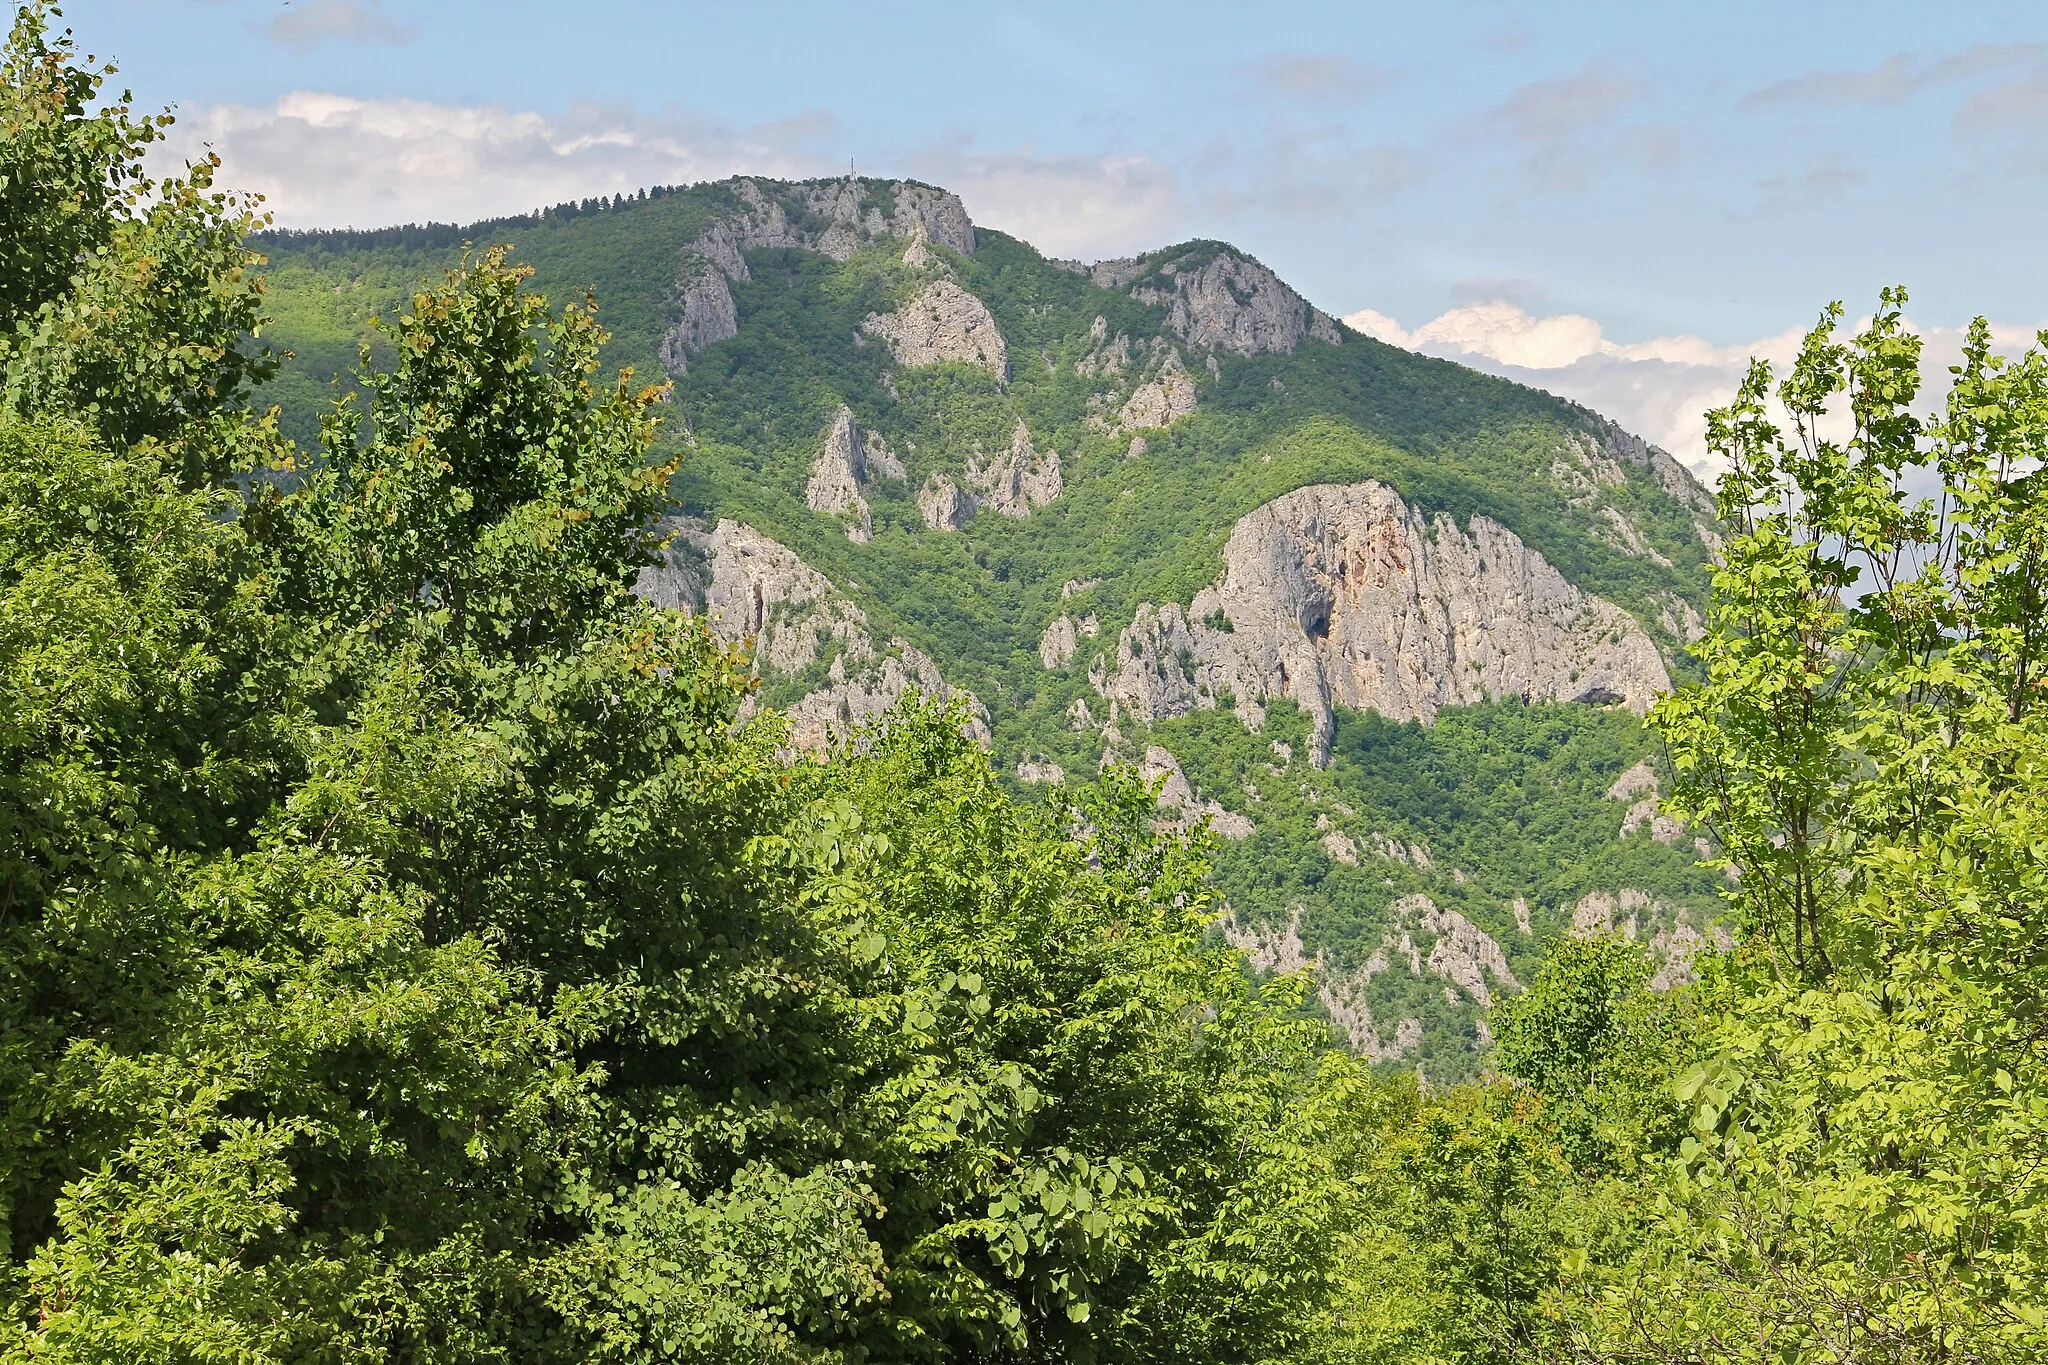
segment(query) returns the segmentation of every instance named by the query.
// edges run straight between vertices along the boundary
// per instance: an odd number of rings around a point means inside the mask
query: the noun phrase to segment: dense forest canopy
[[[2048,1075],[2043,617],[2048,360],[1999,358],[1979,323],[1939,410],[1920,407],[1920,349],[1894,292],[1853,336],[1829,309],[1782,380],[1761,366],[1709,427],[1729,529],[1695,673],[1652,713],[1679,780],[1671,810],[1717,835],[1736,946],[1669,991],[1627,936],[1564,937],[1529,989],[1494,1010],[1489,1074],[1446,1090],[1366,1069],[1300,1009],[1304,975],[1255,976],[1216,931],[1209,834],[1158,825],[1153,792],[1124,768],[1029,804],[1011,798],[955,708],[914,698],[820,762],[794,761],[738,650],[630,592],[672,503],[665,391],[608,365],[593,305],[552,306],[501,250],[481,248],[411,297],[306,443],[249,399],[266,376],[258,205],[213,187],[211,164],[150,181],[141,160],[163,125],[116,102],[41,5],[18,12],[0,75],[0,1362],[1095,1361],[2037,1361],[2048,1357]],[[1345,737],[1364,784],[1393,753],[1419,769],[1517,717],[1477,717],[1466,735]]]

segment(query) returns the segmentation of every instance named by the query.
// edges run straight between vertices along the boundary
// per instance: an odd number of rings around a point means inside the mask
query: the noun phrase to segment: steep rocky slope
[[[474,240],[509,240],[556,297],[596,290],[620,360],[674,381],[667,441],[681,447],[686,517],[642,590],[754,646],[764,702],[787,710],[798,749],[837,743],[911,689],[952,695],[1021,785],[1085,781],[1106,761],[1127,761],[1161,784],[1162,820],[1214,829],[1231,933],[1263,967],[1317,970],[1320,1006],[1365,1054],[1450,1077],[1478,1064],[1489,1006],[1527,980],[1556,934],[1626,928],[1660,944],[1676,975],[1710,933],[1714,891],[1693,839],[1643,805],[1658,779],[1637,721],[1696,631],[1714,532],[1711,500],[1670,457],[1572,404],[1351,334],[1245,252],[1207,241],[1094,265],[1048,260],[1017,240],[974,226],[957,198],[933,186],[855,179],[790,184],[744,178],[462,229],[287,235],[269,240],[277,340],[298,354],[274,387],[288,429],[310,439],[325,388],[379,313]]]

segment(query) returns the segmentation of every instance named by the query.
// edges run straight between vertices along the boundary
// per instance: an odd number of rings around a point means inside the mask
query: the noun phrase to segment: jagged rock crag
[[[805,488],[805,502],[812,510],[846,518],[848,537],[860,543],[869,540],[872,521],[864,494],[870,472],[886,477],[903,478],[906,471],[882,439],[858,427],[850,408],[841,405],[814,461]]]
[[[1521,989],[1498,942],[1459,912],[1439,907],[1428,896],[1417,894],[1401,897],[1389,907],[1381,941],[1364,964],[1345,974],[1335,973],[1321,955],[1307,956],[1300,936],[1301,912],[1297,907],[1286,926],[1246,925],[1228,917],[1222,926],[1226,941],[1243,953],[1254,970],[1263,973],[1315,969],[1318,997],[1338,1029],[1357,1053],[1372,1062],[1399,1060],[1420,1045],[1423,1027],[1419,1018],[1400,1018],[1388,1033],[1376,1019],[1368,999],[1370,984],[1378,975],[1402,965],[1412,977],[1433,976],[1447,983],[1445,989],[1482,1009],[1490,1008],[1501,990],[1513,992]],[[1426,958],[1417,936],[1431,942]]]
[[[820,754],[846,738],[861,724],[889,710],[910,690],[945,699],[956,694],[930,658],[899,637],[877,646],[865,614],[790,549],[743,524],[723,518],[707,531],[697,523],[677,523],[665,563],[643,570],[634,591],[658,605],[704,614],[714,634],[730,644],[753,639],[755,671],[765,677],[792,677],[805,671],[827,648],[832,651],[825,682],[787,708],[794,748]],[[969,733],[980,742],[988,742],[987,711],[971,693],[958,691],[970,710]]]
[[[1008,380],[1010,373],[1006,341],[983,301],[950,279],[943,278],[931,281],[894,313],[868,315],[861,329],[886,341],[898,365],[912,367],[948,361],[981,366],[1001,380]]]
[[[939,244],[965,257],[975,250],[973,227],[957,195],[915,182],[870,180],[852,177],[792,184],[738,177],[729,182],[732,205],[684,251],[678,263],[674,299],[658,348],[662,363],[675,374],[686,372],[689,354],[737,335],[737,312],[730,284],[750,279],[745,250],[776,247],[812,250],[842,262],[866,245],[882,239],[908,237],[928,261],[925,244]]]
[[[1312,716],[1312,761],[1326,764],[1335,706],[1375,710],[1393,719],[1431,721],[1439,708],[1513,695],[1531,700],[1621,702],[1640,715],[1670,681],[1657,647],[1627,611],[1580,590],[1506,528],[1482,516],[1461,529],[1448,515],[1427,519],[1382,483],[1306,487],[1268,503],[1240,520],[1225,546],[1223,575],[1189,605],[1141,606],[1110,659],[1097,655],[1090,676],[1098,692],[1149,721],[1232,700],[1247,726],[1263,724],[1265,698],[1291,696]]]
[[[1083,269],[1100,289],[1128,289],[1133,299],[1165,309],[1167,328],[1191,345],[1243,355],[1290,352],[1307,338],[1340,345],[1343,333],[1334,320],[1310,305],[1262,262],[1219,243],[1195,242],[1134,258],[1104,261]]]

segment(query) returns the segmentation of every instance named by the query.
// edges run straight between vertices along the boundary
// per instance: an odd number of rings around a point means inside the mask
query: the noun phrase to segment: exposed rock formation
[[[1191,344],[1245,355],[1290,352],[1306,338],[1341,345],[1342,333],[1332,318],[1311,306],[1271,270],[1249,256],[1215,243],[1193,243],[1141,257],[1097,263],[1089,273],[1096,286],[1107,289],[1129,288],[1132,298],[1165,309],[1167,328]]]
[[[1578,589],[1507,529],[1481,516],[1462,529],[1447,515],[1428,521],[1383,484],[1301,488],[1255,510],[1240,521],[1226,544],[1224,574],[1187,608],[1140,606],[1110,661],[1099,656],[1090,674],[1097,691],[1150,721],[1233,699],[1240,718],[1254,728],[1263,722],[1263,697],[1292,696],[1313,719],[1311,760],[1326,764],[1335,704],[1428,723],[1440,707],[1501,697],[1625,704],[1639,715],[1670,682],[1657,648],[1628,612]]]
[[[1010,449],[985,465],[971,464],[966,475],[969,485],[978,492],[977,503],[1008,517],[1021,518],[1056,499],[1063,490],[1062,466],[1057,451],[1038,451],[1033,447],[1028,430],[1021,421],[1015,425]]]
[[[1075,363],[1076,372],[1084,377],[1112,377],[1122,375],[1132,362],[1131,340],[1125,333],[1118,333],[1113,340],[1108,338],[1106,319],[1099,315],[1093,321],[1090,329],[1091,349],[1087,355]]]
[[[868,510],[862,491],[866,473],[866,463],[861,434],[854,421],[850,408],[841,406],[819,453],[814,459],[805,490],[806,503],[812,510],[830,514],[855,513],[864,521]]]
[[[1156,802],[1160,810],[1175,812],[1178,817],[1171,822],[1182,829],[1193,828],[1205,819],[1219,836],[1235,840],[1246,838],[1255,832],[1255,825],[1246,817],[1228,810],[1213,800],[1200,800],[1187,780],[1177,760],[1166,748],[1154,745],[1147,748],[1140,769],[1141,777],[1148,783],[1164,780]]]
[[[862,323],[863,330],[886,341],[897,363],[910,368],[950,360],[984,367],[1001,380],[1009,377],[1007,345],[992,315],[980,299],[950,279],[941,278],[926,285],[894,314],[870,314]]]
[[[928,244],[940,244],[963,256],[975,251],[973,230],[962,202],[954,194],[912,182],[867,180],[853,177],[788,185],[742,177],[730,181],[732,206],[697,238],[678,261],[674,304],[659,344],[660,359],[673,373],[685,372],[689,354],[737,334],[737,314],[729,283],[750,279],[745,250],[772,247],[808,249],[842,261],[863,247],[881,239],[911,237],[913,250],[929,260]]]
[[[1020,758],[1017,770],[1018,779],[1029,784],[1064,785],[1066,778],[1064,768],[1041,755],[1027,755]]]
[[[679,279],[679,301],[672,324],[665,330],[658,344],[660,359],[671,372],[679,374],[687,372],[687,355],[738,334],[737,310],[726,273],[692,262],[687,278]],[[739,270],[746,270],[742,259]]]
[[[1659,812],[1660,796],[1657,775],[1649,759],[1644,759],[1619,777],[1606,792],[1607,799],[1632,802],[1624,816],[1618,837],[1625,839],[1647,824],[1655,840],[1666,845],[1674,844],[1684,834],[1685,826],[1681,821]]]
[[[1079,637],[1076,624],[1070,616],[1062,614],[1049,624],[1042,636],[1039,645],[1039,655],[1042,666],[1049,671],[1063,670],[1071,663],[1077,650]]]
[[[792,744],[799,750],[822,752],[914,690],[945,699],[955,694],[930,658],[899,638],[877,646],[864,613],[787,547],[740,523],[724,518],[708,531],[693,523],[677,523],[665,563],[643,570],[634,590],[658,605],[705,614],[715,635],[729,643],[754,640],[753,666],[763,677],[784,678],[799,674],[830,650],[825,683],[788,707]],[[967,729],[982,743],[988,739],[986,710],[971,694],[963,693],[972,717]]]
[[[805,491],[806,503],[812,510],[848,518],[847,534],[858,542],[867,540],[870,528],[869,508],[863,494],[870,473],[899,478],[905,475],[901,464],[882,439],[858,428],[849,407],[841,406],[812,465]]]
[[[1158,375],[1137,387],[1123,405],[1112,428],[1113,433],[1121,434],[1144,428],[1164,428],[1180,417],[1195,411],[1197,404],[1197,391],[1193,380],[1188,376],[1175,353],[1169,351]]]
[[[1413,1017],[1396,1021],[1389,1037],[1379,1026],[1367,998],[1371,981],[1400,964],[1414,977],[1434,976],[1448,983],[1446,989],[1482,1008],[1490,1008],[1500,990],[1520,990],[1499,943],[1456,911],[1440,908],[1426,895],[1408,895],[1390,905],[1380,944],[1364,964],[1343,976],[1332,972],[1320,953],[1309,958],[1300,937],[1301,910],[1293,911],[1286,926],[1246,925],[1230,915],[1221,925],[1227,942],[1244,954],[1255,971],[1266,973],[1313,968],[1319,978],[1318,995],[1333,1022],[1359,1054],[1374,1062],[1395,1059],[1412,1051],[1421,1041],[1422,1024]],[[1426,958],[1416,939],[1419,933],[1432,941]]]
[[[930,475],[919,492],[917,500],[921,515],[928,528],[935,530],[957,530],[971,518],[975,509],[972,501],[949,476],[937,474]]]

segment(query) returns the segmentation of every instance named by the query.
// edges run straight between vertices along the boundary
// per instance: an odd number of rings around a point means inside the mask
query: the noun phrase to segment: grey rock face
[[[1016,423],[1009,451],[984,465],[971,464],[967,472],[967,483],[977,492],[979,504],[1011,518],[1022,518],[1058,498],[1063,489],[1062,467],[1057,451],[1036,451],[1024,423]]]
[[[1382,484],[1302,488],[1253,511],[1238,523],[1224,549],[1224,574],[1188,607],[1141,608],[1120,638],[1114,663],[1099,658],[1090,675],[1098,690],[1148,720],[1178,715],[1230,695],[1247,726],[1263,724],[1265,697],[1291,696],[1312,716],[1312,762],[1326,764],[1335,704],[1429,723],[1439,708],[1507,696],[1556,701],[1621,702],[1640,715],[1670,683],[1662,658],[1644,630],[1623,609],[1578,589],[1504,527],[1480,516],[1461,529],[1446,515],[1429,522]]]
[[[971,517],[975,509],[972,501],[950,477],[935,474],[929,476],[919,492],[917,501],[922,518],[929,529],[943,531],[959,530]]]
[[[930,262],[929,244],[938,244],[964,256],[976,249],[972,225],[959,198],[942,190],[909,182],[853,178],[786,184],[739,177],[730,182],[735,208],[706,229],[679,260],[670,319],[659,342],[659,356],[672,373],[686,373],[688,355],[737,334],[737,315],[729,283],[750,279],[745,250],[774,247],[814,250],[839,261],[882,239],[908,237],[919,264]]]
[[[1198,398],[1196,386],[1180,364],[1177,356],[1170,351],[1157,376],[1137,387],[1123,405],[1112,428],[1113,433],[1122,434],[1146,428],[1163,428],[1196,409]]]
[[[1246,355],[1289,352],[1309,337],[1333,345],[1342,343],[1342,332],[1333,319],[1311,306],[1262,262],[1228,248],[1197,244],[1128,259],[1100,262],[1090,270],[1091,281],[1103,289],[1120,289],[1132,284],[1131,297],[1166,310],[1166,327],[1192,345]]]
[[[866,508],[862,490],[866,475],[866,462],[861,435],[849,407],[841,406],[813,463],[805,492],[806,504],[814,511],[836,514],[857,508],[864,512]]]
[[[927,285],[895,314],[870,314],[862,323],[863,330],[886,341],[897,363],[910,368],[950,360],[981,366],[1005,381],[1010,373],[1006,343],[992,315],[980,299],[951,280],[941,278]]]
[[[857,427],[851,409],[841,405],[811,468],[805,491],[806,503],[812,510],[846,518],[849,537],[863,543],[871,534],[871,522],[864,492],[870,474],[903,478],[903,466],[880,438]]]
[[[1422,1024],[1415,1018],[1399,1019],[1387,1030],[1375,1018],[1366,994],[1373,977],[1403,967],[1412,977],[1432,976],[1444,981],[1454,996],[1460,993],[1481,1008],[1489,1008],[1499,992],[1520,990],[1499,943],[1456,911],[1439,908],[1429,897],[1417,894],[1401,898],[1391,906],[1381,942],[1361,968],[1338,976],[1320,956],[1307,957],[1300,935],[1300,910],[1295,910],[1286,926],[1246,925],[1229,916],[1222,925],[1226,941],[1245,955],[1252,969],[1262,974],[1312,969],[1318,978],[1317,993],[1334,1023],[1360,1055],[1373,1062],[1393,1060],[1412,1052],[1421,1042]],[[1417,937],[1432,943],[1426,959]]]
[[[634,590],[655,603],[705,615],[715,636],[730,644],[753,639],[755,671],[765,677],[789,677],[811,665],[827,647],[834,650],[826,685],[807,694],[788,709],[794,748],[821,753],[914,691],[942,698],[956,695],[930,658],[899,638],[877,645],[864,613],[787,547],[740,523],[724,518],[707,532],[700,525],[680,524],[666,564],[644,571]],[[969,733],[984,744],[989,739],[986,710],[970,693],[960,692],[970,711]]]
[[[1062,614],[1049,624],[1042,636],[1039,645],[1039,656],[1043,667],[1050,672],[1065,669],[1072,661],[1078,648],[1079,636],[1075,622],[1070,616]]]
[[[1228,810],[1215,801],[1198,798],[1174,755],[1162,746],[1152,745],[1147,748],[1139,768],[1142,779],[1148,783],[1161,782],[1156,807],[1169,818],[1164,822],[1171,827],[1185,830],[1194,828],[1206,820],[1213,831],[1223,838],[1238,840],[1249,837],[1256,831],[1252,822],[1244,816]]]
[[[717,269],[700,269],[682,286],[680,301],[675,320],[658,341],[661,362],[674,374],[686,373],[688,354],[738,335],[738,322],[736,306],[726,275]]]

